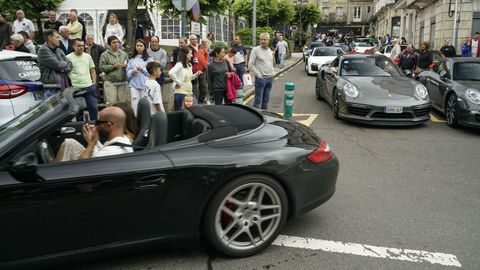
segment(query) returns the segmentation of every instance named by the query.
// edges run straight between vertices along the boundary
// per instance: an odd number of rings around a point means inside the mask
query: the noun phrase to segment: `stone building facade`
[[[395,36],[404,37],[418,48],[423,41],[429,41],[431,45],[434,49],[440,49],[443,45],[445,39],[449,39],[454,46],[459,48],[464,41],[466,37],[472,37],[475,32],[480,31],[480,0],[457,0],[458,13],[456,23],[456,32],[454,33],[455,0],[375,0],[374,3],[375,8],[370,20],[374,26],[376,35],[381,36],[388,34]]]
[[[319,25],[318,23],[317,32],[334,32],[347,33],[352,32],[359,37],[367,34],[369,29],[368,22],[368,15],[371,11],[372,7],[372,0],[318,0],[317,3],[323,19]]]

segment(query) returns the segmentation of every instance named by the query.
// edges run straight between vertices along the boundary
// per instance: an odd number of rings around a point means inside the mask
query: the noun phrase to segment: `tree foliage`
[[[301,4],[296,7],[295,13],[294,22],[299,23],[300,23],[300,15],[301,17],[302,29],[305,30],[308,26],[308,25],[316,23],[320,23],[321,19],[321,14],[319,10],[315,4],[311,3],[307,4]]]
[[[258,26],[268,26],[275,25],[281,23],[286,23],[290,22],[293,18],[295,13],[295,9],[293,3],[288,0],[257,0],[257,5],[256,22]],[[236,16],[246,18],[251,25],[253,17],[253,0],[236,0],[232,6],[232,9]]]
[[[258,44],[253,45],[252,42],[252,29],[250,28],[245,28],[236,32],[236,35],[240,36],[243,45],[251,46],[255,46]],[[273,29],[269,27],[258,27],[257,29],[256,27],[257,44],[260,39],[259,35],[262,33],[266,32],[270,34],[271,40],[272,40],[274,36],[273,33]]]
[[[4,12],[8,15],[9,21],[14,21],[16,18],[16,11],[20,9],[24,11],[26,19],[27,18],[38,24],[37,25],[38,30],[36,38],[42,39],[42,27],[41,22],[42,16],[41,12],[51,10],[57,10],[58,6],[64,1],[62,0],[38,0],[34,1],[30,0],[18,0],[14,1],[10,0],[0,0],[0,5],[2,8],[2,12]]]
[[[228,10],[231,0],[202,0],[200,4],[201,22],[204,23],[207,21],[202,16],[209,16],[215,14],[224,14],[226,10]],[[157,8],[165,11],[174,16],[180,16],[181,12],[176,9],[171,0],[157,0],[156,3]],[[192,18],[192,10],[187,11],[187,18]]]

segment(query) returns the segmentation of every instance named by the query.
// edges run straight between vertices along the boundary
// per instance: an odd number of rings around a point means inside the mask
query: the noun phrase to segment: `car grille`
[[[350,114],[364,117],[368,115],[371,110],[370,108],[363,108],[351,106],[348,106],[348,111]]]
[[[410,112],[396,113],[389,113],[379,112],[375,112],[372,116],[372,118],[376,118],[395,119],[408,119],[413,118],[413,116]]]
[[[421,117],[425,116],[429,114],[431,109],[428,107],[424,108],[416,108],[415,107],[414,112],[416,116],[417,117]]]

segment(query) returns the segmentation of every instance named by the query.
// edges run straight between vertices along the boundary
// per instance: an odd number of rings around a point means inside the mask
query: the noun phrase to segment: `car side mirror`
[[[28,153],[23,155],[17,160],[11,163],[7,167],[7,169],[14,178],[20,182],[27,183],[33,183],[40,182],[45,180],[37,174],[37,169],[38,161],[37,157],[35,153]]]

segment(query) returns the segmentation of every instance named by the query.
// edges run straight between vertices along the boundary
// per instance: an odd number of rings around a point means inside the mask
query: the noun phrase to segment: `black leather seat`
[[[168,119],[166,113],[161,111],[157,111],[152,117],[150,129],[148,139],[148,143],[146,147],[150,149],[167,143],[168,139]]]
[[[148,141],[149,133],[151,122],[152,117],[151,114],[150,103],[147,99],[143,98],[139,100],[139,101],[137,109],[137,119],[138,127],[139,127],[137,136],[133,143],[133,146],[141,147],[145,147],[147,145]]]

